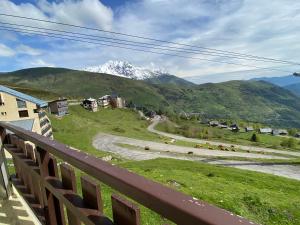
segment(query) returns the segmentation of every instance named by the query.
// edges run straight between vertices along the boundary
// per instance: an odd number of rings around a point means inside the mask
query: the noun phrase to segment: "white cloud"
[[[31,62],[30,61],[30,66],[33,67],[55,67],[55,64],[45,62],[45,61],[41,59],[37,59],[35,60]]]
[[[110,29],[113,19],[113,13],[111,9],[103,5],[100,1],[96,0],[66,0],[49,2],[45,0],[37,0],[37,4],[35,5],[31,3],[23,3],[17,4],[11,1],[7,0],[1,0],[0,3],[1,12],[20,16],[36,18],[44,20],[51,20],[56,22],[67,23],[75,24],[85,26],[89,26],[106,29]],[[16,18],[0,16],[0,21],[6,22],[23,23],[25,21]],[[41,25],[44,27],[57,27],[57,25],[53,25],[45,23],[42,24],[34,21],[26,20],[26,25]]]
[[[0,57],[11,57],[15,55],[15,51],[7,46],[3,44],[0,43]]]
[[[114,11],[97,0],[65,0],[48,2],[44,0],[37,0],[38,4],[25,3],[17,4],[7,0],[0,0],[0,7],[3,12],[56,21],[113,30],[117,32],[121,32],[144,36],[192,45],[200,46],[281,59],[286,59],[292,61],[300,61],[300,44],[299,40],[300,32],[300,2],[292,0],[275,0],[271,1],[251,0],[220,0],[216,1],[198,0],[144,0],[127,2]],[[30,55],[62,67],[81,68],[87,66],[101,64],[111,59],[127,60],[139,66],[147,66],[152,62],[157,66],[165,68],[172,73],[183,77],[197,75],[207,77],[211,74],[223,75],[224,79],[234,79],[241,73],[241,78],[250,77],[256,74],[277,75],[284,75],[289,73],[276,71],[256,70],[250,67],[216,63],[203,60],[180,58],[120,49],[67,41],[63,42],[57,42],[52,39],[31,37],[35,40],[39,40],[39,46],[48,46],[44,51],[38,50],[42,55]],[[288,71],[296,71],[300,70],[298,66],[289,66],[270,63],[235,59],[229,59],[223,56],[207,56],[199,53],[195,55],[191,54],[184,55],[212,60],[227,61],[242,64],[248,64],[261,67],[284,66],[280,69]],[[41,49],[33,44],[23,43],[34,49]],[[35,21],[27,21],[29,25],[37,25]],[[47,25],[46,27],[57,28],[57,25]],[[241,72],[252,69],[251,74]],[[6,21],[19,21],[5,18]],[[0,16],[0,22],[5,20]]]
[[[23,54],[33,56],[37,56],[42,54],[42,51],[38,49],[33,48],[29,46],[22,44],[16,47],[16,52],[19,54]]]

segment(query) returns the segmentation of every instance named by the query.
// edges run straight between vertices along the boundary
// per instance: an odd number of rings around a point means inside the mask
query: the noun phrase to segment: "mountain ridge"
[[[169,75],[166,71],[158,68],[154,68],[150,69],[150,68],[134,66],[134,65],[126,61],[121,61],[117,60],[115,61],[111,60],[99,66],[97,66],[87,67],[82,70],[88,72],[100,73],[104,73],[122,77],[138,80],[141,80],[153,78],[168,74]]]
[[[157,83],[144,80],[136,80],[105,74],[94,73],[74,70],[50,68],[33,68],[25,70],[1,74],[0,81],[5,81],[23,87],[27,87],[49,91],[63,96],[80,98],[87,97],[99,97],[106,94],[116,93],[122,96],[129,102],[131,102],[138,106],[145,107],[150,110],[162,111],[169,114],[179,113],[183,111],[188,112],[196,112],[206,118],[213,119],[231,119],[236,120],[240,119],[248,121],[257,122],[283,127],[300,127],[300,98],[296,96],[289,91],[264,81],[230,81],[216,84],[188,85],[171,83],[167,80],[160,81]]]

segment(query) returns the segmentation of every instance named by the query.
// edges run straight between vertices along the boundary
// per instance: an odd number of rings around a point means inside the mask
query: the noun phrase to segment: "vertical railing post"
[[[9,184],[9,179],[7,163],[3,146],[5,139],[5,129],[2,127],[0,127],[0,199],[6,199],[10,196],[11,192]]]
[[[45,211],[47,224],[52,225],[65,225],[64,211],[63,206],[55,196],[48,190],[44,187],[43,186],[44,192]],[[55,158],[50,156],[49,152],[46,151],[38,147],[37,148],[37,156],[40,168],[41,176],[44,177],[50,176],[57,177],[58,179],[59,175],[58,173],[57,164]]]

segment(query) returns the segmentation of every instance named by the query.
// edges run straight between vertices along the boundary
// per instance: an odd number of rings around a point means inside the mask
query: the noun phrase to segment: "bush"
[[[295,136],[297,132],[297,129],[293,128],[291,129],[289,129],[288,132],[290,136]]]
[[[125,130],[119,127],[116,127],[112,129],[114,131],[120,133],[125,133]]]
[[[259,136],[255,133],[253,133],[250,139],[252,142],[259,142]]]
[[[281,146],[291,148],[295,148],[296,146],[296,142],[294,138],[289,138],[285,140],[283,140],[280,144]]]

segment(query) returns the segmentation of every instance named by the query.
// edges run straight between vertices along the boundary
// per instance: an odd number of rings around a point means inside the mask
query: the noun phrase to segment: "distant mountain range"
[[[272,77],[266,77],[256,78],[252,80],[256,80],[265,81],[271,83],[284,88],[290,91],[299,96],[300,96],[300,77],[292,76],[294,75],[288,75],[290,76]]]
[[[300,128],[300,98],[283,88],[264,81],[232,81],[214,84],[211,83],[199,85],[194,84],[177,77],[166,74],[140,80],[126,78],[103,73],[95,73],[59,68],[31,68],[8,73],[4,73],[0,74],[0,83],[10,84],[27,89],[48,91],[61,96],[81,98],[86,97],[99,97],[106,94],[116,93],[124,97],[129,102],[131,102],[138,106],[143,106],[151,110],[160,110],[166,113],[192,112],[199,113],[204,117],[214,119],[220,118],[238,120],[240,119],[248,121],[265,123],[273,126],[288,127],[296,127]]]

